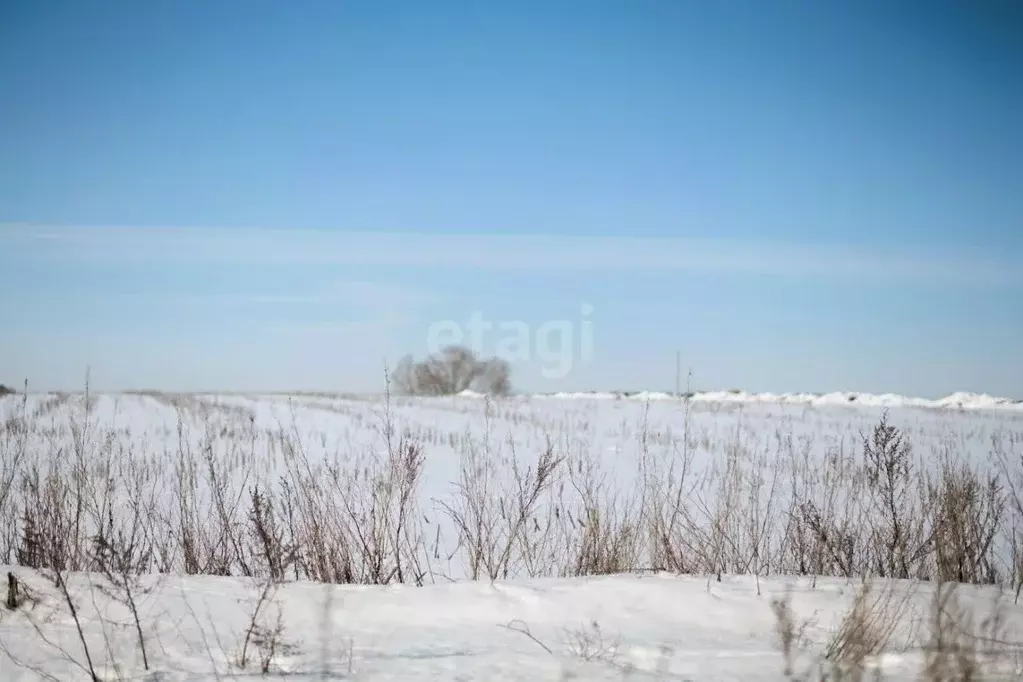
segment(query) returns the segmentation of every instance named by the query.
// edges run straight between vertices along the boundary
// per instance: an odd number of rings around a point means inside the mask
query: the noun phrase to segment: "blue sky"
[[[0,381],[45,389],[81,387],[87,366],[98,388],[379,390],[384,362],[428,351],[440,324],[466,325],[473,314],[494,323],[478,350],[490,354],[523,328],[515,382],[526,390],[674,388],[676,350],[699,388],[793,391],[854,390],[940,396],[959,389],[1023,397],[1023,43],[1023,14],[1016,3],[752,2],[202,2],[75,2],[0,5]],[[570,368],[550,377],[551,326],[561,321]],[[577,350],[587,328],[593,353]]]

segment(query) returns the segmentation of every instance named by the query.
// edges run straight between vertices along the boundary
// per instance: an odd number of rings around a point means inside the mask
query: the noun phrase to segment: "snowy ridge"
[[[913,397],[890,393],[876,394],[846,391],[837,391],[824,394],[808,393],[759,393],[731,390],[698,392],[690,394],[691,402],[712,403],[838,407],[847,406],[968,410],[1006,410],[1023,412],[1023,400],[968,392],[956,392],[940,399]],[[649,402],[678,401],[680,396],[671,393],[654,391],[620,392],[567,392],[514,394],[510,400],[552,400],[565,401],[580,400]],[[163,393],[167,396],[186,396],[228,398],[232,397],[253,398],[258,396],[277,397],[294,395],[306,398],[318,397],[323,400],[332,400],[340,398],[379,398],[377,394],[294,393],[287,391],[220,393],[203,392]],[[470,399],[484,399],[485,394],[466,389],[455,397]],[[101,391],[92,395],[121,396],[141,395],[137,393],[123,393],[119,391]],[[39,393],[40,398],[59,396],[59,393]],[[9,394],[13,401],[19,394]],[[79,395],[73,391],[70,395]]]
[[[1023,411],[1023,401],[1014,399],[967,392],[957,392],[938,400],[891,394],[876,394],[853,392],[833,392],[825,394],[801,393],[750,393],[742,391],[709,391],[693,393],[690,398],[693,402],[723,403],[789,404],[819,406],[857,405],[871,407],[914,407],[938,409],[1003,409]],[[664,392],[643,391],[634,393],[614,392],[562,392],[550,394],[532,394],[521,396],[523,398],[569,400],[575,399],[606,400],[657,401],[679,400],[679,396]],[[459,394],[460,398],[484,398],[483,394],[468,390]]]
[[[250,664],[241,667],[239,660],[262,584],[242,578],[150,576],[143,578],[146,596],[140,614],[149,647],[149,671],[144,671],[135,632],[129,627],[110,627],[109,622],[132,623],[127,607],[92,588],[99,575],[72,574],[71,593],[82,596],[80,618],[100,678],[179,682],[223,679],[360,680],[399,682],[418,680],[556,682],[571,679],[611,682],[636,679],[700,682],[787,682],[771,599],[788,597],[797,622],[808,624],[794,659],[796,671],[811,670],[853,603],[856,585],[841,579],[725,577],[719,582],[702,577],[661,574],[494,582],[464,582],[421,587],[328,586],[307,582],[283,582],[262,607],[264,622],[277,624],[276,649],[265,676],[258,673],[267,644],[260,637],[249,643]],[[0,567],[0,571],[12,570],[39,601],[37,606],[3,614],[0,624],[0,680],[87,680],[81,643],[56,589],[43,576],[19,567]],[[875,583],[876,589],[891,595],[894,603],[891,651],[867,662],[889,682],[912,682],[922,667],[927,634],[916,625],[933,603],[933,587],[905,581]],[[962,587],[959,603],[975,618],[982,618],[998,595],[997,588]],[[1005,601],[1006,637],[1023,637],[1023,607]],[[1015,679],[1022,671],[1009,659],[992,679]],[[4,659],[4,651],[13,652],[19,663]]]

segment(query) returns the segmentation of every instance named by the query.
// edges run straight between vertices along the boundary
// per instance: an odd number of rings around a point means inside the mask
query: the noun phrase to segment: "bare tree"
[[[469,389],[476,380],[482,370],[482,365],[472,350],[461,346],[448,346],[429,359],[435,368],[434,375],[444,378],[442,384],[445,394],[456,394]]]
[[[469,389],[492,395],[505,395],[511,391],[510,367],[506,361],[497,357],[480,360],[472,350],[463,346],[452,345],[444,348],[421,361],[417,361],[411,356],[406,356],[398,363],[394,373],[395,384],[399,391],[407,395],[422,396],[453,395]]]
[[[482,362],[479,374],[473,385],[473,389],[481,393],[500,396],[507,395],[511,392],[511,383],[510,379],[511,369],[509,363],[502,358],[494,357]]]

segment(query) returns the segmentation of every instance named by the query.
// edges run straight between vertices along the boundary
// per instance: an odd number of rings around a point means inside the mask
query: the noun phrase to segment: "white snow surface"
[[[690,396],[690,401],[707,403],[792,404],[818,406],[854,404],[871,407],[920,407],[940,409],[954,408],[966,410],[981,409],[1003,409],[1023,411],[1023,401],[1015,399],[965,392],[957,392],[940,399],[930,399],[892,394],[876,394],[853,392],[834,392],[825,394],[805,393],[751,393],[739,390],[698,392]],[[664,392],[641,391],[633,393],[612,393],[608,392],[537,394],[532,398],[577,399],[616,399],[641,402],[679,400],[679,396]],[[485,397],[471,391],[460,394],[465,397]]]
[[[284,582],[264,604],[261,618],[281,622],[281,644],[270,672],[296,679],[407,680],[546,680],[575,679],[756,680],[783,680],[771,599],[790,591],[796,616],[809,622],[803,663],[808,665],[851,604],[858,582],[824,578],[727,576],[720,582],[708,577],[647,573],[585,578],[526,578],[520,575],[498,582],[465,580],[462,563],[457,556],[435,566],[439,576],[426,586],[327,586],[304,582]],[[885,408],[921,454],[945,452],[951,443],[967,459],[985,461],[995,440],[1023,444],[1023,410],[1018,403],[983,395],[957,394],[938,401],[861,394],[779,395],[722,392],[696,394],[685,411],[677,397],[664,394],[583,394],[516,397],[484,403],[481,396],[382,400],[355,396],[313,395],[102,394],[90,396],[90,428],[130,454],[144,452],[172,458],[182,443],[210,442],[219,457],[247,461],[264,480],[274,480],[283,465],[276,444],[282,431],[297,437],[313,460],[331,461],[342,452],[380,452],[386,417],[424,443],[426,454],[421,499],[432,502],[449,494],[458,478],[460,451],[487,435],[494,447],[534,454],[551,442],[566,451],[592,452],[611,479],[626,488],[634,481],[635,463],[646,448],[671,449],[680,433],[689,432],[695,445],[694,467],[710,465],[737,441],[750,453],[854,448]],[[205,680],[258,675],[258,661],[242,672],[236,664],[261,585],[247,579],[170,575],[145,577],[140,607],[151,671],[143,671],[131,617],[122,604],[104,595],[100,576],[74,573],[68,582],[102,679]],[[21,567],[1,568],[17,575],[39,602],[11,613],[0,606],[0,680],[84,680],[82,646],[61,595],[44,576]],[[892,680],[915,679],[921,662],[919,627],[932,600],[929,586],[905,582],[894,589],[911,597],[891,653],[876,662]],[[24,408],[45,428],[30,445],[32,458],[53,456],[53,442],[70,436],[70,423],[81,417],[85,397],[30,394]],[[990,605],[999,588],[962,587],[963,604],[980,613]],[[1009,601],[1006,624],[1015,641],[1023,641],[1023,608]],[[450,537],[451,530],[431,506],[428,536]],[[0,423],[21,409],[23,396],[0,398]]]
[[[262,604],[262,615],[281,627],[277,652],[268,677],[302,680],[610,680],[784,680],[783,664],[771,601],[787,595],[805,638],[796,656],[796,671],[810,670],[849,609],[859,584],[855,581],[727,577],[720,582],[702,577],[650,574],[571,579],[461,583],[415,587],[367,587],[285,583]],[[253,612],[260,600],[261,585],[242,579],[173,576],[149,578],[139,608],[148,645],[149,671],[144,671],[130,612],[96,591],[97,576],[75,575],[68,581],[101,679],[196,680],[260,677],[258,647],[250,639],[248,674],[239,663]],[[55,679],[86,680],[78,635],[54,585],[23,569],[13,569],[41,600],[30,612],[5,613],[0,623],[0,680]],[[889,652],[867,663],[890,680],[915,680],[922,665],[921,623],[925,623],[933,592],[923,584],[878,582],[877,590],[888,590],[901,605]],[[980,619],[995,593],[992,588],[962,588],[959,601]],[[1005,616],[1007,636],[1023,637],[1023,607],[1011,607]],[[998,663],[996,679],[1015,679],[1023,670],[1015,660]]]

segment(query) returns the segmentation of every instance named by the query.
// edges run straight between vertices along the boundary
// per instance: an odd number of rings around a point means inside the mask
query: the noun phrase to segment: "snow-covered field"
[[[684,401],[664,394],[537,396],[490,401],[476,396],[416,399],[321,395],[186,395],[154,394],[6,396],[0,402],[0,563],[10,566],[28,600],[13,611],[0,607],[0,679],[88,679],[76,616],[101,679],[207,679],[260,673],[264,660],[271,674],[336,679],[554,679],[785,679],[774,598],[788,594],[797,630],[795,673],[804,672],[835,641],[865,577],[881,579],[870,598],[877,621],[895,628],[869,659],[893,679],[917,679],[930,638],[936,581],[957,581],[961,607],[985,617],[998,610],[1003,618],[975,643],[1023,642],[1023,607],[1014,604],[1014,589],[1023,576],[1023,410],[1017,402],[963,394],[936,401],[853,394],[764,396],[735,393],[701,394]],[[912,450],[906,451],[873,431],[884,411]],[[1010,654],[998,659],[999,679],[1014,679],[1022,658]],[[864,438],[885,450],[877,460],[864,454]],[[145,643],[150,677],[146,678],[139,639]]]

